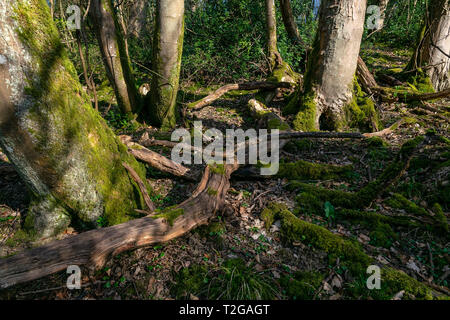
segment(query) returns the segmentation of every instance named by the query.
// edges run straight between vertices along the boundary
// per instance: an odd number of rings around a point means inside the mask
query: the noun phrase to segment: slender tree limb
[[[130,175],[133,180],[137,183],[140,190],[142,194],[147,207],[150,211],[150,212],[155,210],[156,209],[148,194],[147,189],[142,181],[139,176],[131,166],[124,162],[121,164],[126,168]]]
[[[192,103],[188,104],[188,108],[193,109],[199,109],[204,107],[210,104],[221,97],[226,93],[230,91],[237,90],[260,90],[258,89],[270,90],[280,88],[289,88],[294,84],[287,82],[250,82],[248,83],[234,84],[230,84],[223,86],[215,91],[215,92],[200,100]]]

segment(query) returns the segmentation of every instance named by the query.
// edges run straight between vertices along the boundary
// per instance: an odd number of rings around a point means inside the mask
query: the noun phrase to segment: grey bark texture
[[[319,129],[319,119],[323,115],[338,128],[344,117],[344,107],[352,101],[352,85],[357,65],[363,31],[366,7],[366,0],[321,0],[319,24],[313,51],[309,61],[305,78],[305,94],[310,96],[309,107],[309,115],[306,115],[307,120],[300,120],[296,126],[298,130],[302,125],[306,130]]]
[[[126,215],[132,212],[142,202],[122,165],[122,161],[129,163],[144,177],[144,170],[126,150],[125,146],[121,143],[98,113],[93,109],[88,97],[79,83],[75,69],[69,60],[45,2],[40,0],[2,0],[0,4],[0,88],[0,146],[32,193],[33,200],[25,220],[25,227],[34,238],[46,238],[57,234],[66,228],[73,217],[88,227],[94,227],[98,218],[103,216],[112,224],[126,221]]]
[[[138,110],[139,98],[133,75],[131,66],[123,36],[122,27],[117,17],[111,1],[107,0],[92,0],[90,12],[93,19],[93,23],[106,71],[107,76],[112,87],[113,87],[118,104],[124,113],[130,113]]]
[[[157,10],[155,31],[154,38],[152,67],[154,72],[151,84],[151,90],[147,97],[146,101],[148,117],[153,124],[165,128],[173,128],[176,123],[176,101],[179,85],[179,81],[184,34],[184,0],[159,0],[157,3]]]

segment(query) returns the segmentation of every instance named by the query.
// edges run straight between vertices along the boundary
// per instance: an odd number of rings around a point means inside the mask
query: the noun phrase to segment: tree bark
[[[406,71],[414,70],[428,66],[434,66],[426,69],[426,73],[429,77],[435,91],[441,91],[450,88],[450,4],[449,0],[431,0],[425,20],[425,24],[419,37],[417,47],[410,62],[406,68]]]
[[[304,43],[301,38],[294,18],[290,0],[280,0],[280,5],[282,16],[283,22],[286,30],[289,36],[293,41],[298,43],[304,45]]]
[[[65,269],[70,265],[81,265],[88,264],[97,268],[103,266],[107,259],[124,251],[152,244],[165,242],[182,235],[199,226],[207,223],[214,214],[223,208],[225,197],[230,186],[229,181],[231,173],[237,169],[238,165],[224,165],[224,173],[215,173],[207,167],[201,181],[191,197],[174,208],[162,212],[158,215],[134,220],[115,226],[90,231],[34,249],[25,251],[5,259],[0,259],[0,288],[5,288],[20,283],[40,278]]]
[[[265,0],[266,27],[267,39],[267,50],[269,63],[271,71],[273,71],[277,65],[282,63],[281,55],[278,50],[277,43],[277,36],[276,17],[276,13],[275,0]]]
[[[367,66],[360,56],[358,56],[357,70],[356,73],[358,81],[361,86],[361,87],[366,93],[371,94],[372,92],[371,88],[376,87],[378,86],[376,81],[374,77],[369,70]]]
[[[352,101],[352,84],[356,70],[363,30],[366,7],[366,0],[321,0],[319,24],[313,51],[309,59],[305,79],[305,93],[298,107],[299,111],[294,122],[294,128],[298,130],[311,131],[320,129],[320,122],[324,121],[328,130],[340,130],[344,127],[345,119],[344,107]]]
[[[383,29],[386,17],[386,10],[389,3],[389,0],[379,0],[378,3],[378,5],[380,9],[380,17],[377,30],[379,30]]]
[[[25,218],[25,229],[37,239],[53,236],[64,230],[74,217],[85,227],[95,227],[99,217],[104,217],[110,225],[126,221],[135,208],[143,207],[144,203],[141,194],[123,166],[123,162],[127,163],[145,179],[145,168],[135,160],[97,112],[92,108],[89,98],[82,89],[74,67],[68,58],[46,3],[40,0],[17,1],[5,0],[0,2],[0,97],[0,146],[30,190],[34,199]]]
[[[93,19],[93,23],[106,71],[107,76],[114,90],[118,104],[124,113],[130,113],[138,110],[139,99],[130,62],[125,45],[122,29],[114,8],[112,2],[108,0],[92,0],[92,6],[90,13]]]
[[[165,129],[169,129],[175,127],[176,123],[176,101],[179,85],[179,81],[184,34],[184,0],[161,0],[157,2],[156,22],[154,37],[152,69],[155,72],[151,82],[151,90],[147,97],[147,115],[150,122]]]

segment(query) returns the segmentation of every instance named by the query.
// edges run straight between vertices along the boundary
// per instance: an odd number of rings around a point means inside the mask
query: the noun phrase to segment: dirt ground
[[[266,231],[260,213],[270,202],[283,202],[292,210],[296,207],[296,193],[285,188],[291,182],[285,178],[244,181],[232,179],[224,211],[214,218],[211,223],[170,242],[126,252],[111,259],[102,270],[91,270],[82,266],[82,289],[69,291],[66,287],[67,274],[62,272],[37,280],[0,291],[0,299],[174,299],[178,298],[201,299],[210,298],[212,293],[208,289],[198,292],[180,292],[180,274],[189,267],[202,266],[213,279],[220,277],[225,262],[236,258],[257,275],[274,282],[273,299],[285,299],[289,297],[277,280],[299,271],[319,272],[324,276],[311,298],[316,299],[343,299],[368,298],[348,295],[347,286],[354,281],[339,265],[330,265],[327,253],[302,243],[286,244],[281,240],[278,220]],[[372,148],[366,141],[321,139],[305,139],[301,146],[291,143],[280,155],[286,161],[304,160],[323,164],[353,165],[353,175],[331,180],[309,181],[326,188],[353,191],[358,190],[379,175],[396,154],[403,143],[432,129],[439,135],[450,139],[449,121],[429,110],[398,103],[378,103],[382,122],[386,128],[401,118],[414,119],[403,124],[394,132],[382,137],[389,145],[382,150]],[[321,215],[299,214],[300,219],[325,227],[333,233],[358,241],[366,253],[383,266],[391,266],[424,283],[432,284],[448,295],[449,255],[448,234],[438,235],[415,228],[396,229],[397,236],[388,248],[374,245],[367,227],[363,225],[330,220]],[[0,161],[0,256],[6,256],[27,248],[27,243],[11,240],[26,214],[29,197],[24,184],[3,155]],[[187,120],[202,120],[204,127],[213,127],[223,130],[227,128],[248,128],[255,125],[246,108],[247,101],[255,94],[246,93],[241,95],[226,95],[211,105],[194,112],[187,112],[185,116]],[[407,194],[409,199],[428,210],[432,204],[428,202],[428,196],[449,183],[450,166],[446,165],[436,170],[429,167],[408,169],[396,188]],[[148,180],[154,189],[152,199],[158,207],[166,207],[186,200],[195,188],[194,184],[149,170]],[[417,156],[441,163],[445,160],[439,157],[449,146],[438,143],[426,146]],[[404,210],[390,207],[383,199],[378,199],[366,210],[388,215],[411,215]],[[391,67],[404,64],[406,58],[400,53],[389,58],[385,66],[377,60],[368,64],[371,69]],[[450,99],[429,103],[430,106],[449,113]],[[78,232],[70,227],[63,237],[69,237]],[[272,106],[283,105],[283,97],[278,97]],[[196,91],[192,93],[184,102],[194,101]],[[169,155],[169,150],[157,147],[153,149]]]

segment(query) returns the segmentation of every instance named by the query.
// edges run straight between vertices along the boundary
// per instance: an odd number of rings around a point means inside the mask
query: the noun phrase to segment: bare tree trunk
[[[130,9],[130,20],[128,24],[128,28],[129,34],[131,34],[137,38],[141,38],[143,35],[146,28],[146,21],[149,4],[149,2],[145,0],[136,0],[132,5]]]
[[[378,3],[378,5],[380,9],[380,17],[377,30],[378,29],[379,30],[383,29],[385,20],[386,18],[386,11],[389,1],[390,0],[379,0]]]
[[[410,63],[406,69],[411,70],[427,66],[434,66],[426,70],[435,90],[440,91],[450,87],[450,4],[449,0],[432,0],[430,3],[429,11],[426,17],[426,22],[422,32],[419,38],[418,46]]]
[[[90,12],[93,18],[94,27],[98,40],[108,78],[115,92],[118,104],[124,113],[130,113],[137,110],[139,102],[139,98],[135,84],[133,75],[120,24],[116,15],[111,1],[107,0],[92,0],[92,7]]]
[[[279,53],[277,46],[277,38],[276,15],[276,9],[274,0],[265,0],[266,11],[267,43],[267,48],[268,56],[270,67],[273,72],[276,66],[282,63],[281,55]]]
[[[72,217],[88,228],[97,226],[97,220],[102,216],[110,225],[126,221],[135,208],[144,207],[142,196],[121,163],[126,162],[145,179],[145,168],[135,160],[97,112],[92,107],[88,97],[81,87],[74,67],[69,60],[51,17],[49,8],[40,0],[17,1],[13,0],[2,0],[0,4],[0,91],[0,146],[31,191],[34,199],[26,216],[24,227],[33,238],[40,239],[58,234],[68,226]]]
[[[298,43],[303,44],[303,42],[301,38],[298,30],[297,25],[293,16],[293,13],[291,5],[290,0],[280,0],[280,6],[284,25],[288,34],[291,39]]]
[[[151,90],[146,101],[148,117],[153,124],[160,126],[165,129],[173,128],[176,124],[176,100],[178,91],[184,35],[184,0],[161,0],[157,2],[157,12],[154,39],[152,68],[154,72],[151,84]]]
[[[352,85],[357,65],[363,29],[366,7],[366,0],[321,0],[319,24],[313,51],[309,59],[305,79],[305,93],[298,107],[299,111],[294,122],[295,130],[311,131],[319,129],[321,120],[326,124],[327,129],[340,130],[345,126],[345,107],[351,103],[353,97],[352,90]]]

